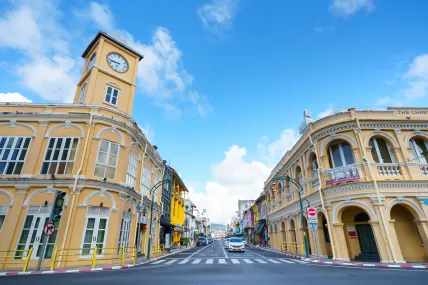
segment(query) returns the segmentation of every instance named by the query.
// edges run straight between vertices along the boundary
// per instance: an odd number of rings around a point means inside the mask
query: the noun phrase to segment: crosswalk
[[[263,259],[259,258],[252,259],[248,258],[241,259],[233,258],[220,258],[216,259],[210,258],[204,259],[196,258],[194,259],[161,259],[150,263],[153,264],[157,264],[172,265],[174,264],[179,265],[183,265],[187,264],[192,265],[205,264],[209,265],[216,264],[228,264],[232,265],[241,264],[296,264],[296,262],[305,264],[308,261],[297,260],[293,260],[282,258],[267,258]]]

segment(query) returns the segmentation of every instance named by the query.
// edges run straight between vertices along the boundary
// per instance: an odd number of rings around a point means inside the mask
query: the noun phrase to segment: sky
[[[81,54],[99,29],[121,39],[144,55],[139,67],[133,117],[151,142],[159,147],[158,152],[179,173],[189,189],[189,196],[199,209],[206,209],[212,222],[224,223],[237,211],[238,199],[256,199],[262,191],[264,182],[275,165],[299,137],[297,129],[303,118],[303,110],[310,110],[314,120],[328,115],[336,109],[355,107],[428,106],[428,2],[424,0],[303,0],[295,1],[273,0],[172,0],[110,1],[0,0],[0,102],[64,103],[72,101],[84,61]]]

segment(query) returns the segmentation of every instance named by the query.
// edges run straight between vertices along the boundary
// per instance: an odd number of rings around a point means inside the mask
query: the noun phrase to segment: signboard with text
[[[318,223],[317,214],[317,209],[313,207],[309,207],[307,210],[307,212],[308,220],[309,224],[316,224]]]

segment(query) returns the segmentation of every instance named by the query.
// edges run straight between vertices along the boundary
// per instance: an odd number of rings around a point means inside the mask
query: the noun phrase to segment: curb
[[[56,270],[54,271],[29,271],[25,272],[19,271],[4,272],[0,272],[0,277],[3,276],[29,275],[37,275],[46,274],[44,275],[52,274],[75,273],[82,273],[98,271],[108,271],[121,269],[125,269],[149,263],[166,257],[175,254],[188,250],[192,249],[194,246],[187,248],[170,253],[163,256],[154,258],[149,261],[144,261],[136,264],[132,264],[119,266],[114,266],[100,267],[92,269],[91,268],[83,269]]]
[[[316,263],[321,264],[345,266],[362,267],[370,267],[389,268],[412,269],[428,269],[428,265],[416,265],[398,264],[394,264],[372,263],[355,263],[336,261],[327,261],[315,259],[308,259],[301,256],[290,254],[283,252],[279,252],[275,250],[267,249],[258,247],[254,247],[252,248],[257,248],[265,251],[282,255],[295,259],[298,259],[312,263]]]

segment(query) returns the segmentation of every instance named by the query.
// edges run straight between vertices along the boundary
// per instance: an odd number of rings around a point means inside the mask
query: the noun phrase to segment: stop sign
[[[317,212],[317,210],[315,208],[311,207],[309,209],[308,207],[307,213],[308,211],[308,216],[312,217],[316,216]]]

